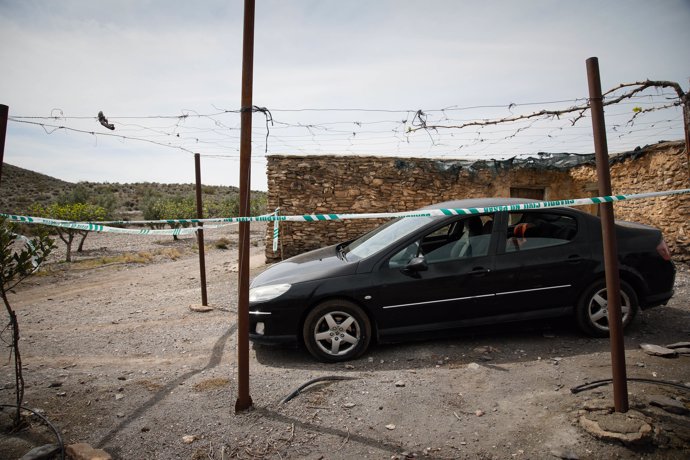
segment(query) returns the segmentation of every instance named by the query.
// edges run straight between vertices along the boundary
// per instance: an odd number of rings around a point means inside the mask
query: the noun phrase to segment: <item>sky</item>
[[[477,120],[498,119],[587,103],[586,58],[598,56],[603,90],[625,83],[648,79],[676,81],[687,92],[690,88],[690,0],[638,1],[463,1],[256,0],[253,104],[268,111],[253,114],[251,189],[267,190],[265,155],[368,155],[472,159],[503,158],[549,152],[593,153],[591,120],[586,116],[573,125],[573,115],[460,129],[449,127]],[[0,0],[0,103],[10,107],[4,162],[70,181],[193,183],[195,153],[201,154],[202,182],[214,185],[239,185],[239,156],[243,2],[238,0],[202,0],[195,2],[172,0]],[[681,110],[677,107],[645,113],[631,121],[635,110],[655,108],[674,100],[674,92],[652,90],[606,110],[609,150],[613,153],[660,141],[683,139]],[[116,129],[109,130],[97,122],[100,110]]]

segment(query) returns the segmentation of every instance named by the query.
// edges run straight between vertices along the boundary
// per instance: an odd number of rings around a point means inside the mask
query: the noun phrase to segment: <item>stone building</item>
[[[268,204],[271,209],[279,207],[282,215],[318,213],[369,213],[413,210],[431,204],[454,199],[481,197],[519,197],[549,200],[598,196],[594,155],[556,154],[541,154],[534,158],[467,162],[457,160],[360,156],[269,156],[267,169],[268,183]],[[685,151],[683,142],[663,142],[610,157],[613,194],[627,194],[690,188],[688,156]],[[615,218],[646,223],[661,228],[676,261],[690,262],[690,194],[615,203]],[[383,220],[344,220],[312,222],[280,222],[280,246],[275,254],[272,249],[272,226],[267,231],[266,260],[275,261],[316,248],[354,238],[379,225]],[[589,212],[597,213],[596,205],[583,207]]]

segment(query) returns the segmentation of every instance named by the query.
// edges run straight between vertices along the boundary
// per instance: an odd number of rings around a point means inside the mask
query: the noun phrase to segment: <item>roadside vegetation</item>
[[[197,214],[196,201],[194,196],[178,196],[172,197],[160,196],[148,196],[144,201],[143,210],[143,220],[171,220],[183,218],[195,218]],[[228,197],[218,197],[212,196],[203,203],[203,218],[236,217],[240,215],[239,210],[239,194]],[[254,216],[267,213],[266,194],[256,194],[250,198],[250,215]],[[162,228],[167,225],[171,228],[188,228],[191,223],[168,223],[166,224],[149,224],[152,229]],[[177,235],[172,236],[177,241]]]
[[[195,184],[134,183],[130,184],[82,182],[74,184],[11,165],[5,164],[0,189],[0,213],[35,216],[61,220],[89,222],[111,221],[158,220],[189,219],[197,217]],[[239,217],[239,191],[237,187],[215,186],[203,186],[202,197],[204,218]],[[48,231],[59,238],[66,246],[65,262],[72,262],[73,248],[76,243],[76,252],[82,252],[84,243],[89,233],[82,230],[57,227],[49,227]],[[268,213],[266,192],[253,191],[250,198],[250,215],[254,216]],[[187,227],[192,224],[164,223],[149,225],[155,229]],[[34,234],[37,226],[25,226],[23,230],[26,234]]]
[[[33,204],[47,206],[53,203],[81,202],[98,205],[106,209],[113,220],[139,220],[144,218],[144,209],[156,200],[171,201],[189,200],[194,204],[195,184],[125,183],[101,183],[87,182],[71,183],[8,164],[4,164],[0,186],[0,213],[26,215]],[[237,187],[227,186],[203,185],[202,197],[205,217],[233,217],[238,215],[239,191]],[[251,191],[251,207],[253,215],[266,213],[266,192]],[[176,215],[175,218],[188,218],[197,217],[195,204],[190,215]]]

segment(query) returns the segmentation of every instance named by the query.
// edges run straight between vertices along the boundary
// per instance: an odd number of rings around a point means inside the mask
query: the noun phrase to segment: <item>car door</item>
[[[493,230],[493,215],[486,215],[457,218],[438,227],[395,249],[391,256],[386,257],[374,274],[377,287],[377,305],[379,328],[383,334],[418,330],[434,330],[454,327],[477,315],[486,299],[493,295],[492,288],[482,281],[492,269]],[[408,268],[410,260],[417,264],[418,268]]]
[[[495,297],[487,308],[486,315],[506,315],[520,317],[554,316],[563,313],[565,309],[574,306],[577,301],[577,282],[590,271],[593,263],[591,259],[592,250],[587,226],[577,211],[565,210],[545,210],[502,213],[499,219],[498,247],[493,270],[490,277],[491,284],[495,287]]]

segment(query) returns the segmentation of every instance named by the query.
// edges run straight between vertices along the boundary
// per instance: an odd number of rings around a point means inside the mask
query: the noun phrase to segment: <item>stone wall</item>
[[[688,157],[682,142],[666,142],[621,155],[613,159],[611,166],[611,181],[614,194],[629,194],[678,189],[690,188]],[[665,240],[669,246],[675,261],[690,262],[690,194],[679,195],[629,201],[616,203],[614,209],[615,219],[634,221],[654,226],[663,230]],[[570,173],[574,183],[580,187],[580,196],[594,196],[586,188],[586,184],[596,184],[596,171],[592,165],[571,168]]]
[[[509,197],[513,188],[544,190],[544,200],[596,196],[596,175],[592,156],[565,156],[561,159],[553,156],[522,160],[468,162],[455,160],[349,156],[268,156],[268,203],[270,208],[280,207],[283,215],[314,213],[357,213],[413,210],[430,204],[457,199],[479,197]],[[688,162],[681,142],[662,144],[622,155],[612,161],[612,187],[615,194],[688,188]],[[280,222],[280,247],[275,255],[272,250],[272,227],[267,230],[266,258],[270,261],[280,260],[312,249],[354,238],[384,222],[380,220],[349,220],[334,222]],[[616,204],[616,217],[651,224],[662,228],[675,257],[690,262],[689,236],[690,196],[684,195]],[[587,209],[596,213],[596,206]]]

